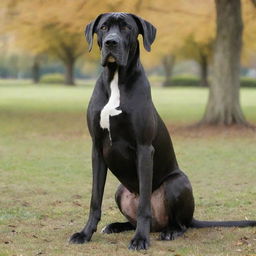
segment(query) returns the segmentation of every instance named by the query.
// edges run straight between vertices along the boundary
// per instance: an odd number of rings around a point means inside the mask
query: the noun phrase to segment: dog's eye
[[[131,27],[128,25],[124,25],[120,28],[123,30],[127,31],[131,30]]]
[[[100,29],[103,30],[107,30],[107,26],[106,25],[102,25]]]

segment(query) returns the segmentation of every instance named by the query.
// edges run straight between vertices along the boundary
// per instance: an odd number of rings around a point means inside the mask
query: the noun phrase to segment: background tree
[[[162,59],[162,64],[165,76],[165,79],[163,83],[163,86],[167,86],[171,85],[172,81],[172,76],[173,70],[175,63],[175,55],[171,53],[170,54],[166,54]]]
[[[22,0],[20,1],[12,1],[12,5],[7,5],[9,21],[8,27],[15,36],[16,38],[16,42],[21,48],[26,49],[29,53],[34,55],[34,62],[32,66],[32,73],[35,81],[38,81],[38,72],[39,64],[37,56],[44,54],[60,60],[62,61],[65,67],[65,84],[74,85],[74,77],[73,73],[76,60],[84,53],[85,47],[84,39],[82,31],[71,31],[68,26],[63,26],[62,24],[65,17],[64,13],[60,11],[66,10],[64,5],[62,10],[59,5],[59,2],[46,0],[44,1],[36,0],[32,2],[27,0]],[[62,20],[60,17],[61,14]]]
[[[244,116],[242,112],[239,99],[240,77],[240,60],[242,45],[242,37],[243,25],[241,13],[241,4],[240,0],[235,0],[231,1],[227,0],[215,0],[217,15],[217,28],[216,41],[213,62],[213,72],[212,83],[210,87],[209,97],[207,107],[202,122],[208,124],[221,124],[225,125],[238,124],[246,124]]]
[[[214,38],[214,34],[215,22],[214,24],[215,15],[213,2],[209,0],[207,1],[198,0],[186,1],[163,1],[160,3],[151,3],[152,5],[148,9],[152,11],[151,15],[149,19],[155,24],[158,29],[157,35],[157,39],[152,48],[154,50],[149,55],[146,53],[142,55],[143,59],[146,59],[145,64],[157,65],[162,64],[165,76],[163,85],[171,85],[171,77],[174,64],[184,60],[185,59],[192,59],[198,62],[200,69],[200,75],[201,85],[207,86],[208,82],[207,78],[208,65],[211,60],[212,50],[212,43]],[[144,13],[146,16],[149,11]],[[194,6],[198,6],[195,10]]]
[[[34,83],[37,84],[39,83],[40,79],[40,55],[36,55],[35,57],[34,55],[32,66],[31,68],[32,72],[32,78]]]
[[[180,60],[189,59],[195,60],[198,63],[199,67],[200,86],[204,87],[208,87],[209,85],[208,77],[209,71],[209,66],[212,60],[213,46],[213,39],[209,38],[209,42],[196,42],[193,37],[192,35],[185,40],[183,46],[179,49],[177,53],[178,56]]]

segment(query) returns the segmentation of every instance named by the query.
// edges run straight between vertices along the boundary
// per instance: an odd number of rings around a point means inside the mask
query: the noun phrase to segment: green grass
[[[91,185],[91,166],[90,153],[91,143],[85,123],[85,110],[92,90],[91,86],[80,86],[76,88],[60,86],[34,86],[24,82],[20,85],[14,82],[0,81],[0,252],[0,256],[7,255],[74,255],[103,256],[150,255],[154,256],[189,255],[252,255],[256,253],[256,228],[232,229],[217,228],[198,230],[190,230],[182,237],[172,242],[163,242],[157,240],[159,234],[151,234],[151,249],[146,252],[131,252],[127,250],[128,243],[134,232],[110,235],[103,235],[98,232],[94,234],[91,243],[80,245],[70,245],[66,242],[72,233],[80,230],[88,216]],[[185,125],[198,121],[203,113],[207,97],[207,90],[200,88],[153,88],[152,92],[155,104],[170,129],[176,153],[181,167],[189,176],[193,185],[196,204],[195,218],[209,220],[213,219],[224,220],[255,219],[256,199],[256,132],[243,130],[225,130],[183,129]],[[104,198],[102,216],[98,231],[108,222],[124,220],[115,205],[113,198],[118,181],[109,173]],[[241,89],[241,101],[246,117],[252,123],[256,124],[256,89]]]

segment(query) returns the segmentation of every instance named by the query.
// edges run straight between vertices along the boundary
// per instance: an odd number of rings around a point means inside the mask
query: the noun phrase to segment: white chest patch
[[[113,79],[110,84],[110,88],[111,92],[109,100],[102,110],[101,109],[100,120],[100,125],[102,129],[107,129],[110,136],[110,116],[114,116],[118,115],[122,113],[122,110],[117,110],[116,107],[117,109],[120,105],[120,91],[118,85],[118,73],[117,71],[114,75]],[[110,138],[111,140],[111,135]]]

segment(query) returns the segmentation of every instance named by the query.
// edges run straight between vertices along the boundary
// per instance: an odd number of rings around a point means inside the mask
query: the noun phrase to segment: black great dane
[[[91,51],[93,40],[93,34],[97,33],[99,46],[101,51],[101,63],[104,69],[96,83],[89,105],[87,115],[87,121],[93,144],[92,149],[92,158],[93,180],[89,219],[87,223],[81,232],[73,234],[70,239],[70,243],[84,243],[90,240],[101,217],[101,207],[106,177],[108,168],[116,176],[121,183],[117,190],[115,200],[121,212],[129,221],[122,223],[113,223],[108,225],[103,229],[103,233],[116,233],[129,230],[135,230],[135,234],[130,243],[129,248],[135,250],[147,249],[149,245],[149,231],[161,232],[160,239],[165,240],[172,240],[181,235],[190,227],[239,226],[237,227],[256,226],[256,221],[238,221],[214,222],[198,221],[193,218],[194,208],[194,200],[191,185],[187,177],[179,168],[171,140],[166,127],[157,112],[152,101],[149,82],[146,76],[139,57],[139,49],[138,34],[142,35],[145,49],[149,52],[156,35],[156,30],[154,26],[136,15],[125,13],[108,13],[100,15],[86,27],[85,35]]]

